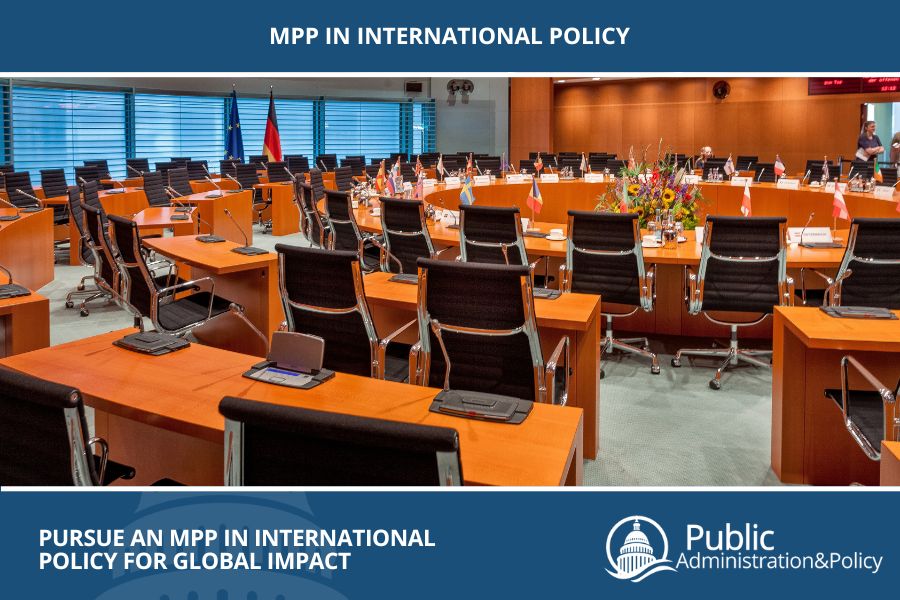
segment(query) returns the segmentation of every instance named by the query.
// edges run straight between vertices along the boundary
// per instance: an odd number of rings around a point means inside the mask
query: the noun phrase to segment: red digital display
[[[842,78],[836,77],[832,78],[808,78],[808,95],[838,94],[861,93],[885,93],[900,92],[900,77]]]

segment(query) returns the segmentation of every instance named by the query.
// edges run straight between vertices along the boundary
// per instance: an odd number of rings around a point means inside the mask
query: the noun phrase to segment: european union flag
[[[238,112],[238,107],[236,91],[233,89],[231,97],[231,108],[226,138],[226,146],[225,159],[239,159],[243,161],[244,157],[244,153],[241,128]]]

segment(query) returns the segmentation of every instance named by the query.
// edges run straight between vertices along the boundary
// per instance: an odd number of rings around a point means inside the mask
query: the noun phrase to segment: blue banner
[[[0,508],[4,517],[2,553],[5,598],[260,600],[376,597],[409,598],[508,597],[539,598],[574,596],[648,598],[693,596],[714,590],[733,599],[796,594],[834,598],[859,594],[896,596],[899,559],[897,493],[857,491],[849,492],[632,492],[591,491],[573,492],[184,492],[55,493],[9,492],[0,493]]]

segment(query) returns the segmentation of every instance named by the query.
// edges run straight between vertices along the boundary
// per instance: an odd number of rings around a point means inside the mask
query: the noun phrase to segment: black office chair
[[[279,161],[275,162],[271,162],[267,164],[267,169],[268,183],[280,183],[292,181],[291,177],[291,173],[288,172],[287,163],[283,161]]]
[[[382,486],[408,485],[423,486],[462,485],[462,469],[460,461],[458,432],[453,429],[312,410],[226,396],[219,404],[219,411],[225,418],[225,485],[234,486],[268,485],[321,486],[327,485]]]
[[[83,162],[85,166],[92,166],[97,168],[99,177],[101,179],[111,179],[111,175],[109,169],[108,160],[104,159],[93,159],[91,160],[84,160]]]
[[[359,229],[352,206],[350,195],[346,192],[331,190],[325,190],[325,212],[329,225],[328,248],[332,250],[341,250],[357,252],[362,262],[361,267],[364,272],[368,273],[378,268],[380,257],[380,245],[372,234],[363,234]]]
[[[500,175],[500,170],[501,162],[499,157],[484,157],[476,160],[478,169],[479,168],[483,174],[487,174]]]
[[[532,283],[528,267],[423,259],[418,259],[419,287],[417,314],[419,330],[419,342],[413,346],[410,362],[410,380],[420,385],[495,394],[539,402],[550,402],[563,405],[567,402],[569,365],[569,337],[562,337],[545,365],[535,318]],[[557,379],[564,381],[557,386]]]
[[[238,159],[228,159],[219,161],[219,171],[220,177],[224,179],[228,176],[234,177],[236,178],[237,174],[236,165],[242,164],[242,161]]]
[[[372,179],[376,178],[378,173],[380,169],[380,163],[376,164],[365,165],[364,171],[368,178]]]
[[[47,169],[40,171],[41,175],[41,185],[45,197],[48,198],[67,196],[69,188],[65,175],[64,169]]]
[[[146,172],[150,172],[149,161],[147,158],[125,158],[126,170],[126,177],[141,177]]]
[[[190,183],[190,178],[186,167],[179,167],[174,169],[170,169],[167,174],[168,178],[168,189],[173,197],[177,197],[188,196],[192,194],[193,190]]]
[[[294,174],[303,173],[307,173],[310,169],[308,158],[302,155],[285,155],[284,158],[290,171]]]
[[[84,410],[83,397],[78,389],[44,380],[8,369],[0,369],[0,438],[4,439],[0,447],[0,486],[93,486],[106,485],[118,479],[133,479],[136,471],[131,467],[109,460],[109,446],[102,437],[89,437],[89,429]]]
[[[412,320],[383,339],[379,339],[367,304],[358,253],[351,251],[325,250],[278,244],[275,248],[279,255],[279,284],[289,331],[314,335],[325,339],[323,367],[341,372],[384,379],[387,372],[403,374],[407,366],[408,346],[403,347],[405,356],[388,363],[388,345],[401,333],[412,327],[416,321]]]
[[[164,162],[159,162],[155,163],[156,171],[159,172],[165,176],[167,176],[170,170],[179,168],[179,165],[170,161],[166,161]]]
[[[826,285],[823,300],[824,306],[861,306],[900,309],[900,219],[854,218],[851,223],[847,247],[840,266],[834,278],[814,269],[801,269],[801,299],[806,305],[812,294],[806,290],[805,273],[811,272],[819,276]]]
[[[268,161],[268,157],[265,155],[251,155],[248,160],[248,164],[253,166],[256,169],[264,169]]]
[[[265,229],[269,229],[271,225],[263,222],[263,213],[271,204],[271,198],[266,198],[261,189],[253,187],[259,183],[259,178],[256,166],[253,162],[249,164],[236,164],[236,179],[241,188],[247,190],[252,190],[252,200],[253,204],[252,208],[257,214],[257,224],[262,225]]]
[[[848,181],[858,177],[864,181],[868,181],[874,177],[874,169],[875,165],[874,161],[866,161],[854,160],[851,161],[847,176]]]
[[[360,175],[364,171],[365,163],[365,156],[347,156],[341,160],[341,167],[347,167],[351,169],[351,175]]]
[[[726,175],[724,168],[728,158],[720,158],[710,157],[703,162],[702,171],[702,176],[704,180],[708,180],[711,171],[716,170],[724,179]]]
[[[5,176],[5,182],[8,201],[12,204],[21,209],[26,208],[41,208],[41,202],[37,197],[33,188],[29,172],[28,171],[7,173]]]
[[[171,201],[169,193],[166,188],[163,174],[159,172],[146,172],[143,178],[143,186],[145,195],[151,207],[166,207],[171,206]]]
[[[814,181],[818,182],[822,180],[825,169],[826,160],[807,159],[804,171],[804,176],[808,182]],[[836,178],[840,177],[841,171],[840,166],[828,160],[828,165],[827,180],[832,182]]]
[[[898,168],[890,166],[881,167],[880,171],[882,175],[882,181],[881,185],[895,187],[898,181]]]
[[[333,171],[337,166],[337,158],[336,154],[320,154],[316,156],[315,164],[315,168],[324,170],[325,171]]]
[[[525,171],[523,172],[530,174],[535,174],[534,159],[529,159],[527,160],[519,160],[519,172]]]
[[[774,163],[764,163],[756,162],[754,165],[754,181],[762,183],[776,183],[776,177],[774,169]]]
[[[116,251],[115,257],[121,283],[121,298],[123,306],[135,317],[135,326],[143,330],[143,318],[149,318],[155,330],[180,336],[189,333],[192,329],[229,312],[243,317],[248,332],[264,337],[243,315],[242,308],[215,294],[215,282],[210,276],[190,281],[179,281],[176,266],[172,265],[168,272],[160,276],[151,271],[142,248],[140,232],[133,221],[114,215],[109,215],[111,241]]]
[[[620,214],[569,210],[568,215],[568,232],[566,263],[560,267],[561,289],[565,292],[600,294],[602,298],[603,314],[606,318],[605,338],[601,346],[601,355],[617,350],[650,358],[652,375],[660,373],[657,355],[649,350],[648,338],[615,339],[613,332],[613,318],[632,316],[639,310],[653,312],[655,299],[655,265],[645,266],[642,254],[642,240],[637,213]],[[609,312],[609,303],[635,307],[623,312]],[[601,369],[601,379],[605,372]]]
[[[301,232],[313,247],[326,248],[330,229],[325,223],[322,216],[319,212],[316,203],[312,202],[313,191],[311,185],[305,182],[299,177],[295,187],[295,202],[301,215]]]
[[[834,401],[841,410],[844,425],[851,436],[870,460],[880,461],[882,441],[900,441],[900,404],[897,399],[900,395],[900,379],[893,391],[880,381],[854,357],[848,355],[841,358],[841,389],[825,389],[825,397]],[[850,389],[848,366],[852,366],[872,389]]]
[[[549,275],[549,262],[546,256],[533,263],[529,263],[524,241],[520,213],[518,207],[501,207],[466,205],[460,205],[460,260],[464,262],[479,262],[497,264],[522,265],[529,266],[535,279],[535,285],[544,286],[553,279]],[[534,270],[540,261],[544,261],[544,276],[534,276]]]
[[[109,239],[106,215],[102,212],[102,208],[89,205],[83,200],[80,205],[84,222],[85,239],[94,261],[93,280],[102,296],[98,296],[122,306],[119,294],[119,274]],[[89,313],[87,302],[96,298],[92,296],[88,299],[82,300],[80,307],[80,317],[87,317]],[[73,308],[75,303],[66,302],[66,308]],[[93,181],[89,183],[96,185]]]
[[[415,182],[416,178],[415,171],[415,165],[411,163],[406,162],[402,162],[400,166],[400,173],[404,181],[409,182]]]
[[[325,197],[325,188],[323,176],[321,170],[317,168],[312,168],[309,172],[309,181],[312,191],[312,195],[311,200],[317,204]]]
[[[601,171],[606,172],[608,171],[609,174],[614,175],[618,177],[623,170],[627,168],[627,161],[614,158],[609,158],[611,159],[607,159],[606,163]]]
[[[92,247],[90,238],[85,224],[80,192],[78,188],[74,186],[67,190],[69,211],[79,234],[79,238],[69,242],[79,244],[79,260],[82,265],[93,267],[92,274],[82,277],[76,289],[67,294],[65,304],[66,308],[74,308],[76,298],[81,300],[82,309],[87,312],[85,308],[88,303],[98,299],[110,300],[112,296],[99,287],[100,270],[102,263],[102,258],[95,255],[103,250]],[[92,286],[88,287],[89,282]]]
[[[348,166],[339,167],[334,170],[335,176],[335,183],[337,191],[348,192],[352,190],[355,182],[353,176],[352,168]]]
[[[97,182],[99,187],[99,182],[101,178],[99,170],[96,166],[76,166],[74,169],[75,181],[76,185],[81,185],[85,182]]]
[[[427,227],[423,202],[419,200],[412,200],[381,198],[381,221],[383,237],[383,251],[381,255],[381,270],[385,272],[397,272],[416,276],[418,271],[417,262],[418,258],[436,258],[440,252],[436,251]]]
[[[209,173],[206,160],[201,160],[199,161],[188,161],[185,165],[188,175],[188,179],[191,181],[201,181],[206,179],[209,175]]]
[[[740,171],[744,171],[753,170],[759,159],[758,155],[738,155],[735,160],[735,166],[736,170]]]
[[[702,314],[713,323],[731,327],[730,347],[723,349],[681,349],[672,360],[672,367],[681,367],[681,356],[726,357],[708,386],[716,390],[721,389],[721,375],[728,368],[743,362],[770,369],[770,362],[759,360],[760,356],[771,356],[771,351],[741,349],[738,344],[738,327],[759,324],[772,314],[774,306],[794,305],[794,281],[786,275],[786,218],[707,216],[700,264],[697,273],[686,267],[686,304],[691,315]],[[758,313],[760,317],[749,322],[729,321],[709,313],[721,311]]]
[[[187,166],[185,165],[193,159],[190,157],[170,157],[170,162],[174,163],[182,167]]]

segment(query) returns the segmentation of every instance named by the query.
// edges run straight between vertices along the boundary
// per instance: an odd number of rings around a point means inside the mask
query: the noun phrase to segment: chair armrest
[[[851,276],[852,274],[852,269],[847,269],[842,273],[840,273],[826,289],[825,292],[825,298],[822,305],[829,306],[836,306],[840,305],[840,288],[843,280]]]
[[[98,474],[98,482],[101,486],[105,477],[105,473],[108,460],[109,447],[107,441],[101,437],[94,437],[89,439],[87,444],[89,449],[94,445],[98,445],[101,451],[100,456],[100,466]],[[92,452],[88,452],[88,460],[92,460]]]
[[[824,280],[827,288],[833,285],[834,281],[832,278],[821,272],[815,269],[805,267],[800,269],[801,299],[804,306],[807,300],[806,295],[807,288],[805,282],[806,272],[810,271]]]
[[[381,260],[380,260],[382,271],[386,272],[390,272],[388,260],[393,260],[398,265],[399,271],[402,275],[403,271],[402,263],[396,256],[392,254],[382,242],[376,239],[372,239],[371,242],[375,247],[379,248],[381,255]]]
[[[455,247],[452,246],[448,246],[446,247],[435,251],[434,256],[435,257],[437,257],[443,253]]]
[[[848,367],[852,366],[880,396],[886,413],[889,405],[896,405],[897,399],[892,391],[888,388],[857,360],[848,354],[841,358],[841,408],[845,426],[859,446],[871,460],[880,460],[880,449],[878,445],[881,440],[868,440],[851,420],[850,413],[849,373]],[[894,431],[893,438],[889,432],[888,415],[884,414],[882,440],[897,439],[900,423],[895,414],[893,421]]]
[[[649,312],[653,310],[653,306],[656,298],[655,281],[655,277],[656,265],[652,263],[649,267],[645,267],[645,277],[641,289],[641,304],[644,311]]]
[[[201,283],[208,283],[210,286],[210,297],[208,309],[207,319],[211,317],[212,310],[215,299],[215,282],[213,278],[207,277],[180,283],[160,289],[157,293],[160,297],[164,295],[173,295],[174,297],[175,292],[181,289],[197,287]]]
[[[690,314],[698,314],[702,305],[702,292],[699,285],[699,279],[697,275],[690,266],[684,266],[686,292],[685,299]]]
[[[571,369],[569,360],[570,344],[570,340],[568,336],[564,336],[560,340],[550,357],[545,366],[545,396],[544,401],[548,401],[555,404],[556,370],[562,356],[566,375],[564,385],[559,404],[563,406],[567,405],[569,377]]]
[[[421,357],[422,353],[421,348],[421,340],[413,344],[410,350],[409,357],[409,382],[413,385],[424,385],[424,379],[421,364]]]
[[[795,283],[793,277],[787,276],[786,277],[783,283],[782,299],[781,306],[794,306],[795,288]]]
[[[569,272],[568,267],[566,263],[562,263],[559,268],[559,287],[560,291],[564,293],[571,291],[570,283],[568,278],[569,276]]]
[[[377,356],[377,367],[376,371],[378,379],[384,379],[385,375],[386,361],[386,353],[388,345],[399,335],[408,329],[413,325],[417,324],[417,319],[413,319],[403,325],[399,328],[380,340],[378,345]]]

